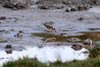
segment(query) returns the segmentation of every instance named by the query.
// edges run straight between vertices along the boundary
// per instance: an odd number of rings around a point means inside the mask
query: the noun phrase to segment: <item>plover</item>
[[[43,24],[47,29],[48,32],[56,32],[56,29],[52,26],[48,24],[43,23]]]

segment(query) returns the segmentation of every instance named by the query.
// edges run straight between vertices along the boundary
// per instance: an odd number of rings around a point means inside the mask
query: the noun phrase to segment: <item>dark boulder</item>
[[[81,45],[77,44],[73,44],[71,48],[75,50],[80,50],[84,47]]]

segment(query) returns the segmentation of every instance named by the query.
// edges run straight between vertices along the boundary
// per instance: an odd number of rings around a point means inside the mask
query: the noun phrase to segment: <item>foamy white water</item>
[[[43,63],[47,63],[52,62],[53,63],[57,61],[60,61],[64,63],[65,62],[67,62],[75,60],[84,60],[88,58],[89,54],[89,53],[86,54],[83,52],[88,51],[87,49],[83,48],[82,49],[77,51],[73,49],[69,46],[48,46],[50,47],[37,48],[39,47],[28,48],[27,50],[19,51],[13,51],[13,53],[11,54],[6,54],[6,52],[4,51],[0,51],[0,65],[2,65],[4,63],[8,61],[12,61],[16,60],[20,58],[23,58],[24,55],[24,57],[27,56],[30,58],[37,58],[37,60]]]

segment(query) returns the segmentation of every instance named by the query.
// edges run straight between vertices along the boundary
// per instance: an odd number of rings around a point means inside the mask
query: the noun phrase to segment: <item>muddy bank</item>
[[[72,5],[76,6],[80,5],[84,5],[88,4],[92,6],[95,5],[100,5],[100,0],[1,0],[0,2],[0,6],[1,5],[6,8],[9,8],[15,10],[23,9],[27,8],[31,5],[45,5],[45,6],[49,5],[50,6],[59,4],[57,5],[63,5],[72,6]],[[57,6],[56,5],[56,7],[57,7]]]
[[[0,11],[1,20],[0,21],[0,35],[3,37],[0,37],[2,42],[6,42],[8,41],[13,44],[20,44],[26,46],[24,45],[32,46],[37,45],[41,45],[43,42],[43,38],[39,37],[35,36],[30,36],[34,33],[46,33],[41,35],[43,36],[42,37],[46,34],[47,34],[46,36],[48,36],[48,34],[50,34],[63,35],[62,33],[63,33],[67,34],[63,36],[69,37],[67,36],[78,36],[83,34],[77,32],[91,32],[91,33],[88,33],[88,34],[92,34],[93,31],[94,32],[98,32],[96,31],[100,32],[99,27],[100,29],[100,25],[99,21],[100,19],[100,15],[99,11],[97,14],[97,12],[99,9],[99,7],[94,7],[89,10],[85,11],[66,12],[65,13],[65,9],[44,10],[36,8],[30,8],[23,10],[18,10],[16,11],[3,8]],[[51,33],[46,32],[47,28],[42,24],[44,23],[48,23],[49,25],[51,21],[52,22],[54,23],[50,25],[53,26],[56,30],[56,32],[49,32]],[[90,38],[92,37],[91,36],[91,35],[90,36],[91,37],[87,37],[89,36],[86,33],[86,36],[83,35],[82,37],[87,38]],[[95,39],[95,40],[99,40],[100,38],[96,36],[97,37],[93,36],[92,38]],[[62,42],[67,42],[66,38],[64,38],[63,37]],[[83,20],[79,20],[79,18],[83,18]],[[61,41],[59,40],[60,38],[58,37],[57,41]],[[20,33],[20,31],[23,31],[23,33]],[[97,29],[95,30],[92,29]],[[95,12],[94,10],[95,8]]]
[[[36,3],[34,4],[49,4],[47,5],[54,4],[59,4],[72,5],[70,4],[77,5],[82,5],[87,4],[96,5],[100,5],[100,0],[1,0],[0,3],[5,4],[6,3],[10,3],[8,2],[12,3],[16,3],[20,2],[20,3],[32,4]],[[26,3],[26,2],[27,2],[28,3]]]

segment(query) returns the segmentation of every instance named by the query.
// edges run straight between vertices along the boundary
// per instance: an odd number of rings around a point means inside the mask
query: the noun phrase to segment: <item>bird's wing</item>
[[[47,29],[51,29],[52,28],[53,30],[53,27],[47,24],[43,24]]]

